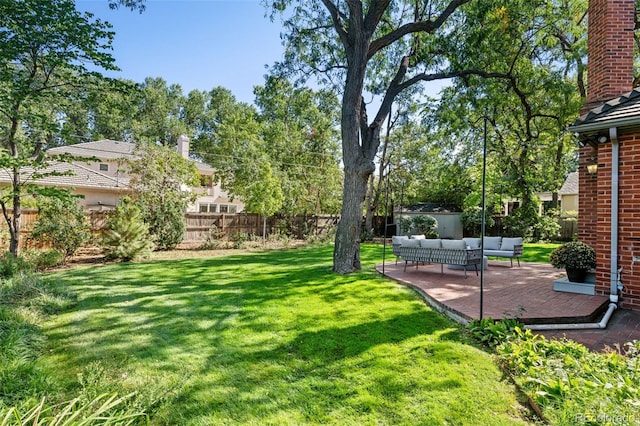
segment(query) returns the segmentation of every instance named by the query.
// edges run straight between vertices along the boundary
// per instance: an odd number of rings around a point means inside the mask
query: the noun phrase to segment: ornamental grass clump
[[[573,241],[564,244],[552,252],[549,259],[551,264],[556,268],[561,268],[581,270],[588,270],[596,267],[596,255],[595,251],[591,246],[579,241]]]

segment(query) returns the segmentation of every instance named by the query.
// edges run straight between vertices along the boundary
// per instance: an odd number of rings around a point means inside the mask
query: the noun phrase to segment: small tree
[[[150,254],[153,244],[149,234],[149,230],[148,226],[144,221],[140,210],[132,201],[129,197],[125,197],[120,200],[118,207],[107,219],[107,228],[104,232],[103,237],[102,244],[105,254],[108,259],[120,259],[124,261],[134,260],[138,258],[146,257]]]
[[[184,214],[189,203],[194,200],[194,195],[186,187],[196,185],[198,179],[196,167],[193,163],[168,147],[151,144],[144,144],[137,147],[138,159],[128,162],[129,173],[133,176],[130,184],[136,193],[135,198],[137,204],[140,208],[144,221],[149,225],[149,232],[159,250],[169,250],[174,248],[182,241],[185,230],[185,221]]]
[[[63,254],[63,261],[70,256],[74,255],[78,249],[88,241],[91,236],[90,225],[84,212],[77,201],[77,197],[69,196],[62,198],[43,197],[38,199],[38,213],[37,220],[31,233],[31,237],[36,240],[50,244],[53,249],[57,250]]]

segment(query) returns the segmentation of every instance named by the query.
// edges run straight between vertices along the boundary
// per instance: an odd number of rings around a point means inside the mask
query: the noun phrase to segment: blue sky
[[[253,102],[253,86],[264,84],[265,66],[282,59],[283,51],[280,38],[281,26],[279,21],[271,22],[265,15],[265,10],[258,0],[146,0],[146,9],[143,13],[133,12],[127,9],[109,10],[108,0],[76,0],[77,9],[94,13],[95,17],[110,22],[115,33],[112,53],[121,72],[106,74],[142,82],[145,77],[162,77],[170,84],[180,84],[185,94],[194,89],[208,91],[219,85],[231,90],[238,100],[249,103]]]

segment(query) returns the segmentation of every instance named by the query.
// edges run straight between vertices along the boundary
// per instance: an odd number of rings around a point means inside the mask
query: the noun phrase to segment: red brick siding
[[[579,217],[578,226],[578,239],[590,245],[595,248],[596,240],[596,234],[592,231],[596,228],[597,220],[597,212],[596,208],[598,199],[597,194],[597,176],[586,173],[586,166],[590,161],[592,154],[592,149],[589,145],[580,149],[579,156],[579,194],[578,213]]]
[[[591,147],[585,147],[580,150],[579,171],[580,198],[579,211],[579,239],[591,245],[597,251],[596,285],[597,294],[608,295],[610,290],[611,276],[611,209],[612,143],[608,143],[599,146],[597,153],[598,170],[597,177],[590,175],[586,172],[586,166],[593,154]],[[621,300],[624,308],[640,309],[640,261],[634,263],[633,256],[640,256],[640,133],[632,133],[619,136],[619,181],[618,198],[619,202],[618,227],[618,266],[623,268],[621,280],[625,288]]]
[[[640,262],[633,262],[633,256],[640,256],[640,133],[632,133],[620,136],[619,187],[618,260],[618,266],[623,268],[621,280],[625,288],[622,294],[622,302],[624,307],[636,309],[640,309]]]

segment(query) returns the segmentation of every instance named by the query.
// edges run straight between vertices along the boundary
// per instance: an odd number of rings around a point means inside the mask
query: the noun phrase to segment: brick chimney
[[[605,102],[633,90],[633,46],[634,16],[635,12],[634,0],[589,0],[588,31],[587,99],[582,109],[582,113],[599,106]]]
[[[180,135],[177,141],[177,150],[178,154],[187,159],[189,159],[189,145],[190,141],[188,137],[185,135]]]

